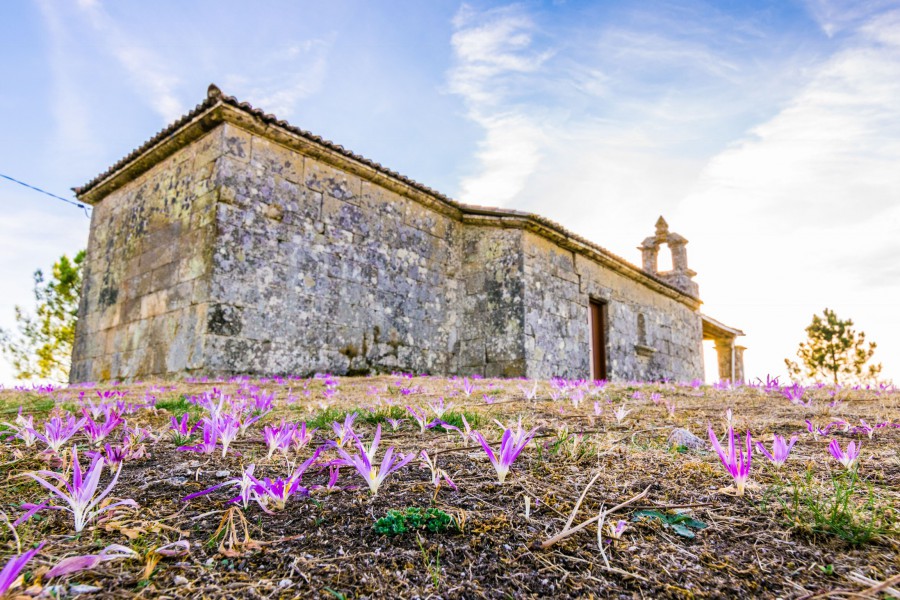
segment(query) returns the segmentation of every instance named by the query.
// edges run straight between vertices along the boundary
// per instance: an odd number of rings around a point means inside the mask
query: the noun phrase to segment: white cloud
[[[77,6],[88,18],[88,22],[107,44],[109,51],[128,73],[131,79],[153,110],[159,114],[166,123],[173,122],[185,112],[184,104],[179,100],[176,89],[180,82],[174,74],[174,69],[152,50],[144,45],[134,33],[125,31],[106,12],[99,0],[81,0]]]
[[[895,313],[900,284],[896,278],[896,234],[900,220],[900,168],[900,104],[900,37],[896,33],[900,10],[872,16],[851,31],[844,31],[840,49],[816,68],[806,84],[775,116],[758,125],[708,162],[694,189],[688,194],[679,214],[688,222],[727,223],[726,228],[695,260],[697,271],[724,274],[701,285],[705,300],[723,308],[723,319],[731,319],[753,333],[748,362],[761,372],[774,356],[787,356],[787,348],[794,348],[812,314],[828,306],[853,319],[881,345],[879,350],[888,376],[898,377],[900,325]],[[748,306],[766,307],[762,310],[748,311]],[[740,290],[740,300],[735,300],[735,290]]]
[[[463,97],[470,118],[485,130],[485,137],[479,142],[476,154],[480,172],[461,181],[460,199],[465,202],[490,205],[503,205],[522,191],[530,175],[539,164],[544,134],[543,129],[533,117],[516,106],[516,96],[521,93],[522,77],[539,71],[550,55],[548,51],[540,52],[533,49],[534,22],[520,7],[512,6],[480,13],[465,4],[454,18],[455,32],[451,40],[456,64],[448,75],[450,91]]]
[[[897,7],[897,0],[854,0],[850,1],[842,0],[806,0],[805,4],[808,10],[826,34],[831,37],[848,29],[853,29],[874,16],[888,9]]]
[[[328,55],[335,39],[331,36],[321,39],[315,39],[292,43],[267,55],[254,57],[254,66],[238,74],[233,73],[224,78],[223,85],[225,93],[235,95],[246,100],[250,103],[282,118],[289,118],[294,114],[299,102],[313,95],[321,90],[327,73]]]
[[[48,56],[53,77],[53,85],[52,108],[56,125],[56,148],[79,148],[79,160],[86,164],[90,164],[91,158],[99,153],[99,145],[91,130],[91,113],[89,103],[80,90],[71,56],[74,44],[63,22],[63,17],[49,0],[39,0],[38,4],[48,32]]]

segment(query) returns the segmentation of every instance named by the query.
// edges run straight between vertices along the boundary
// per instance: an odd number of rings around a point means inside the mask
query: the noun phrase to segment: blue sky
[[[877,341],[886,376],[900,377],[900,59],[900,1],[742,2],[263,2],[135,2],[36,0],[4,3],[0,11],[0,132],[0,172],[68,197],[67,189],[89,180],[202,99],[208,83],[465,202],[517,208],[548,216],[637,264],[637,244],[650,233],[659,214],[691,242],[688,251],[708,314],[748,332],[746,363],[750,377],[783,372],[782,358],[793,354],[813,313],[830,306]],[[31,305],[31,271],[86,245],[88,221],[78,209],[0,180],[0,275],[7,284],[0,302],[0,327],[12,324],[13,304]],[[0,381],[9,381],[9,368],[1,365]]]

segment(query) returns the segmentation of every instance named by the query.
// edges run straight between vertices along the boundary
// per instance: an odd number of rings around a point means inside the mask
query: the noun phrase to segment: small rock
[[[682,446],[690,450],[698,450],[706,448],[706,443],[701,439],[686,429],[681,428],[677,428],[672,430],[668,438],[668,444],[670,448]]]
[[[214,558],[208,558],[205,562],[204,564],[208,567],[214,566],[215,562]]]
[[[290,587],[293,583],[291,579],[283,579],[278,583],[278,587],[283,589],[286,588]]]
[[[189,580],[185,577],[180,575],[178,575],[174,577],[173,581],[175,585],[180,586],[186,585],[189,584]]]
[[[100,587],[84,584],[76,584],[69,587],[69,593],[73,595],[86,594],[94,593],[102,590],[102,588]]]
[[[201,462],[198,460],[193,460],[189,462],[188,461],[187,467],[193,469],[201,466]]]
[[[227,470],[218,470],[220,471],[216,471],[215,476],[218,478],[227,478],[230,474],[231,473]]]
[[[188,480],[186,477],[177,476],[171,477],[166,480],[168,484],[173,486],[178,487],[182,486],[186,484]]]

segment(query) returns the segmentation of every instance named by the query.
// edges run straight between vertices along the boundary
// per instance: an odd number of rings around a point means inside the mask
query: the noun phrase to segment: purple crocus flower
[[[12,556],[7,562],[0,572],[0,596],[4,595],[18,578],[19,575],[29,561],[42,549],[46,542],[41,542],[38,546],[22,554]]]
[[[400,455],[399,461],[394,455],[394,447],[388,448],[379,467],[374,465],[374,459],[380,439],[380,424],[372,443],[367,449],[354,433],[353,437],[359,451],[356,455],[351,455],[339,446],[335,448],[342,460],[342,464],[353,467],[366,482],[372,495],[376,495],[380,486],[389,475],[405,466],[417,456],[414,452],[404,456]]]
[[[118,445],[112,446],[107,443],[104,448],[105,450],[105,463],[111,468],[116,468],[128,458],[128,451],[123,447]]]
[[[26,447],[32,447],[37,439],[32,415],[23,416],[21,406],[14,424],[3,422],[2,424],[12,431],[12,437],[20,439],[25,443]]]
[[[618,520],[615,524],[610,521],[606,522],[607,536],[608,538],[616,540],[620,540],[627,526],[627,522],[624,520]]]
[[[47,578],[59,577],[91,569],[104,562],[114,560],[128,558],[139,558],[138,553],[128,547],[118,544],[111,544],[95,555],[87,555],[71,556],[63,559],[46,573]]]
[[[784,437],[775,434],[773,437],[773,445],[771,454],[763,445],[762,442],[756,442],[756,447],[773,465],[777,469],[782,467],[785,463],[792,448],[798,440],[798,436],[795,435],[791,437],[789,442],[786,442]]]
[[[206,454],[212,453],[216,449],[217,432],[212,424],[205,420],[202,430],[202,441],[195,445],[184,445],[177,448],[178,451],[191,451]]]
[[[534,381],[532,387],[528,388],[523,385],[519,385],[519,388],[522,392],[526,400],[531,401],[535,400],[537,396],[538,385],[538,381]]]
[[[174,437],[175,437],[181,440],[187,440],[192,436],[198,425],[191,426],[189,422],[190,418],[189,413],[184,413],[180,420],[173,416],[171,418],[171,424],[170,429]]]
[[[420,457],[423,462],[422,465],[430,469],[431,475],[431,480],[436,489],[439,489],[442,481],[446,481],[449,486],[455,490],[458,488],[451,479],[446,471],[437,467],[436,459],[432,459],[425,450],[421,450]]]
[[[729,440],[728,453],[724,451],[717,438],[712,426],[709,426],[709,438],[723,465],[733,478],[738,495],[743,495],[746,482],[749,476],[751,464],[751,434],[747,430],[745,444],[746,452],[736,446],[734,428],[730,426],[728,432]]]
[[[419,425],[420,427],[420,432],[424,433],[427,426],[427,418],[423,411],[418,410],[410,406],[406,406],[407,410],[412,416]]]
[[[245,510],[252,496],[252,492],[254,487],[258,481],[253,476],[255,468],[255,464],[250,464],[242,473],[240,477],[230,479],[206,489],[185,496],[181,501],[188,501],[207,494],[224,487],[239,487],[239,495],[229,500],[229,502],[234,503],[241,502]]]
[[[393,431],[395,431],[399,428],[402,423],[406,421],[405,419],[404,419],[387,418],[386,420],[390,425]]]
[[[230,415],[223,415],[216,428],[216,432],[219,440],[222,446],[222,457],[224,458],[227,454],[228,449],[230,445],[237,437],[241,430],[241,425],[237,418]]]
[[[473,431],[472,436],[479,441],[496,471],[498,476],[499,483],[503,484],[512,464],[526,446],[536,434],[538,427],[528,432],[523,431],[520,420],[517,431],[507,428],[504,432],[500,446],[499,452],[496,456],[480,432]]]
[[[474,383],[469,380],[469,378],[464,378],[462,386],[462,390],[466,397],[470,397],[475,390],[476,387]]]
[[[856,466],[861,449],[861,445],[857,446],[855,442],[851,441],[847,447],[846,453],[842,450],[837,439],[832,439],[829,445],[829,450],[834,458],[847,470],[851,470]]]
[[[106,414],[106,420],[101,423],[96,421],[85,412],[83,429],[93,444],[98,444],[104,439],[119,425],[124,422],[116,411],[111,411]]]
[[[65,420],[61,417],[53,417],[46,422],[44,426],[45,434],[35,432],[35,437],[46,444],[53,452],[58,453],[60,448],[64,444],[81,429],[86,419],[76,420],[75,417],[70,415]]]
[[[283,423],[279,426],[264,426],[263,431],[263,437],[268,449],[267,459],[271,459],[272,455],[277,451],[281,451],[285,455],[290,448],[295,429],[295,425],[291,423]]]
[[[121,470],[120,464],[108,486],[98,495],[97,490],[105,461],[101,456],[95,455],[87,472],[83,478],[76,445],[72,450],[72,479],[70,484],[67,477],[55,472],[43,470],[21,474],[35,480],[52,494],[65,502],[66,505],[40,507],[58,510],[62,510],[72,513],[76,532],[80,532],[88,522],[114,507],[123,505],[138,506],[131,498],[100,507],[102,500],[111,492],[117,481]],[[23,508],[29,511],[29,516],[35,512],[35,505],[23,504]],[[46,478],[53,479],[60,483],[56,486],[48,482]]]
[[[315,461],[324,447],[319,447],[312,456],[303,463],[287,478],[278,478],[274,480],[267,478],[257,480],[251,476],[255,483],[252,489],[256,502],[262,510],[270,514],[269,506],[279,510],[283,510],[289,498],[298,493],[305,497],[310,497],[310,489],[301,485],[302,477],[305,472]]]
[[[306,422],[301,422],[299,426],[295,427],[292,434],[292,444],[295,451],[298,451],[309,444],[312,440],[314,435],[319,428],[308,429]]]
[[[357,412],[355,412],[345,416],[345,420],[343,424],[336,422],[331,423],[337,439],[334,440],[338,447],[341,447],[354,435],[352,425],[357,416]]]
[[[785,386],[782,391],[783,395],[792,403],[802,405],[803,396],[806,391],[806,388],[798,383],[795,383],[791,386]],[[808,405],[809,401],[805,404]]]

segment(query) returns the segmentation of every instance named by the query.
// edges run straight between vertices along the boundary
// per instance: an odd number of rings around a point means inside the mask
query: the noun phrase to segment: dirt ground
[[[461,379],[382,376],[337,379],[335,395],[327,397],[324,379],[211,382],[148,382],[131,385],[0,391],[0,422],[14,423],[20,405],[39,431],[48,415],[68,410],[80,415],[83,401],[121,401],[135,405],[127,425],[150,427],[159,440],[145,439],[146,455],[125,461],[111,497],[133,499],[140,506],[112,510],[76,535],[70,513],[45,510],[13,529],[22,503],[47,501],[49,493],[21,473],[43,469],[65,470],[74,442],[87,466],[88,438],[78,433],[58,456],[11,438],[0,445],[0,555],[6,558],[46,540],[11,595],[100,598],[538,598],[878,598],[900,593],[900,427],[900,393],[891,389],[810,388],[799,405],[788,400],[780,389],[748,386],[726,389],[669,384],[581,384],[561,392],[549,382],[537,382],[535,400],[526,399],[535,382],[477,379],[467,396]],[[268,514],[255,504],[229,511],[233,490],[219,490],[187,502],[182,497],[239,476],[252,463],[257,477],[286,475],[290,468],[279,453],[268,460],[261,426],[286,420],[320,426],[313,443],[291,458],[300,463],[334,435],[330,423],[356,411],[355,432],[368,444],[379,422],[384,430],[376,461],[389,446],[403,453],[427,450],[458,487],[434,489],[430,471],[417,460],[388,477],[374,497],[354,469],[342,466],[337,485],[356,489],[314,489],[309,498],[293,496],[283,509]],[[223,459],[220,446],[211,454],[177,450],[168,432],[170,417],[188,411],[193,422],[206,413],[189,400],[215,388],[236,399],[273,391],[275,408],[235,441]],[[746,494],[739,496],[708,440],[710,424],[721,439],[726,430],[726,408],[732,408],[734,427],[771,447],[773,433],[800,438],[780,471],[755,451]],[[412,405],[434,417],[428,405],[440,397],[450,406],[443,420],[459,424],[463,415],[497,450],[503,425],[539,429],[501,484],[480,443],[434,427],[422,432],[405,408]],[[416,530],[390,536],[376,531],[373,524],[390,510],[437,508],[453,518],[445,531]],[[68,556],[96,554],[110,544],[124,544],[137,554],[67,576],[47,578],[48,569]],[[572,527],[630,500],[604,520],[627,523],[619,541],[605,535],[599,545],[596,522],[556,541],[583,493]],[[832,439],[863,444],[857,474],[846,471],[828,452]],[[319,466],[338,457],[327,447],[301,481],[307,487],[325,486],[330,471]],[[675,428],[684,428],[700,437],[702,448],[668,441]],[[185,556],[161,556],[153,550],[182,539],[190,543]],[[818,437],[807,430],[806,419],[818,427],[845,420]],[[862,419],[876,428],[870,437],[858,428]],[[405,419],[394,432],[387,417]],[[224,516],[233,526],[217,533]],[[619,423],[615,413],[621,408],[629,411]],[[111,476],[104,470],[101,489]]]

